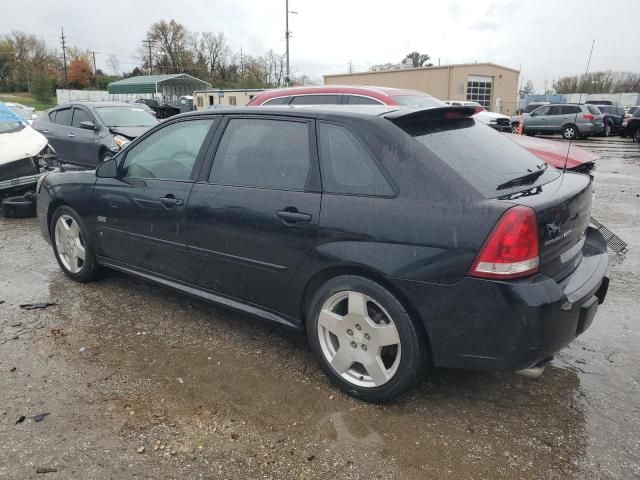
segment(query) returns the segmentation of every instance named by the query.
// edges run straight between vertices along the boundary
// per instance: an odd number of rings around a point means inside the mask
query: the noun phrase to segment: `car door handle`
[[[68,133],[68,134],[67,136],[72,138],[76,136],[72,133]]]
[[[159,199],[161,204],[167,209],[171,209],[182,206],[183,205],[183,201],[172,196],[168,195]]]
[[[311,221],[312,216],[310,214],[304,213],[299,212],[296,208],[289,208],[282,210],[276,212],[276,215],[286,224],[306,223]]]
[[[42,133],[48,134],[49,132],[49,130],[47,129],[43,130],[42,129]]]

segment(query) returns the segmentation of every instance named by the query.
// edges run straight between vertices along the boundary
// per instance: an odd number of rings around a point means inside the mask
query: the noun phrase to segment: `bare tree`
[[[113,71],[114,75],[118,76],[120,71],[120,62],[116,55],[112,54],[110,54],[107,59],[107,63]]]
[[[147,33],[148,38],[156,43],[156,48],[164,54],[156,60],[163,70],[167,69],[174,73],[182,71],[189,62],[191,53],[188,47],[189,34],[185,26],[172,19],[167,23],[164,19],[151,25]]]
[[[405,59],[411,59],[414,68],[426,66],[432,66],[432,63],[427,63],[431,57],[427,54],[422,54],[416,51],[415,51],[406,55]]]

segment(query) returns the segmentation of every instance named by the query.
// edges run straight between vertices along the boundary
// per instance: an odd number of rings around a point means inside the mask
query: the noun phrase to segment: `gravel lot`
[[[373,406],[348,398],[328,383],[307,350],[303,337],[246,316],[205,304],[115,272],[107,272],[100,281],[83,285],[70,281],[60,272],[49,246],[41,239],[35,219],[17,220],[0,219],[0,352],[0,479],[206,478],[295,479],[305,478],[494,479],[638,478],[640,474],[640,356],[640,147],[625,139],[589,139],[578,144],[602,154],[596,173],[596,194],[592,214],[630,244],[626,257],[611,255],[611,287],[592,327],[554,360],[540,380],[530,380],[508,373],[499,374],[438,370],[428,381],[393,405]],[[18,305],[37,302],[56,303],[44,309],[24,310]],[[38,468],[58,470],[50,473],[36,474]]]

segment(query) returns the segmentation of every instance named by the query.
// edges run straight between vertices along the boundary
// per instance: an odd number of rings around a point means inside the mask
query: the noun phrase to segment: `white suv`
[[[499,131],[510,132],[511,130],[511,124],[510,117],[498,113],[487,111],[480,103],[469,101],[454,101],[448,100],[444,102],[452,106],[473,106],[482,108],[483,110],[472,116],[482,123],[486,124]]]

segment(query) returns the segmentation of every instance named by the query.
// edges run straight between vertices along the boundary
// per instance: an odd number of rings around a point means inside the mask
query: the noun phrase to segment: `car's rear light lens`
[[[539,245],[537,219],[533,209],[525,206],[516,206],[505,212],[485,243],[471,269],[470,276],[495,279],[512,279],[531,275],[538,272],[539,262]]]
[[[581,116],[585,119],[590,120],[594,120],[595,118],[596,117],[592,114],[584,114]]]

